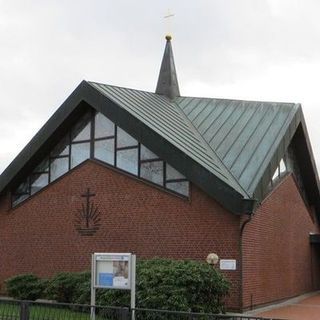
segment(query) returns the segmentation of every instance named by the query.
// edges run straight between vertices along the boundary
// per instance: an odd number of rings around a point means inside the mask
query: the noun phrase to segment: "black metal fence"
[[[159,310],[145,309],[141,309],[137,308],[135,311],[135,319],[152,320],[165,320],[169,319],[176,320],[282,320],[280,319],[269,319],[265,318],[248,316],[232,315],[213,314],[201,313],[183,312],[175,311]]]
[[[271,320],[269,319],[249,316],[227,315],[221,315],[198,313],[146,309],[137,308],[133,310],[129,310],[129,308],[119,307],[114,307],[94,306],[59,303],[53,303],[26,301],[8,300],[0,300],[0,320],[90,320],[93,311],[95,315],[95,320],[133,320],[131,319],[141,320],[207,320]]]

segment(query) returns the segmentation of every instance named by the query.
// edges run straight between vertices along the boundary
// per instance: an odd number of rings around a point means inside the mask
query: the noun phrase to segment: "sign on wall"
[[[236,270],[236,260],[234,259],[221,259],[220,262],[220,270]]]

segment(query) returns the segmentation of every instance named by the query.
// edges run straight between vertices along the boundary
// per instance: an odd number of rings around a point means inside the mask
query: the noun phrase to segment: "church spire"
[[[167,40],[161,66],[157,85],[155,93],[169,97],[167,98],[173,99],[178,96],[180,96],[179,88],[176,71],[175,67],[173,54],[171,42],[172,37],[168,34],[165,39]]]

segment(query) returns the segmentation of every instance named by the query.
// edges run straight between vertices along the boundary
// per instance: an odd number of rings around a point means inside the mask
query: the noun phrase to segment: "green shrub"
[[[91,274],[90,272],[86,272],[86,279],[83,279],[83,281],[79,282],[79,284],[76,289],[76,291],[74,297],[73,303],[80,304],[90,304],[91,294]]]
[[[137,267],[136,300],[137,307],[155,309],[162,309],[182,311],[204,312],[215,313],[224,311],[222,298],[228,294],[229,284],[218,271],[211,266],[205,263],[194,261],[182,261],[163,259],[153,259],[149,260],[138,260]],[[130,306],[130,292],[123,290],[103,290],[97,290],[96,305]],[[86,283],[82,283],[79,291],[81,294],[75,302],[85,304],[90,302],[90,278]]]
[[[59,302],[71,303],[75,303],[78,297],[81,293],[79,291],[82,284],[88,282],[89,284],[89,292],[90,290],[90,272],[74,273],[67,272],[63,272],[59,273],[49,280],[47,287],[45,291],[46,298],[53,300],[57,300]]]
[[[194,261],[183,261],[164,259],[153,259],[149,260],[138,260],[137,265],[136,300],[136,306],[140,308],[216,313],[224,312],[222,299],[228,292],[229,284],[218,271],[206,263]],[[85,272],[81,273],[60,273],[47,282],[46,297],[61,302],[83,304],[90,304],[90,272]],[[97,289],[96,305],[119,306],[130,306],[130,292],[126,290],[110,290]]]
[[[36,276],[32,274],[23,274],[25,275],[20,275],[10,278],[6,280],[6,287],[8,295],[16,299],[23,300],[35,300],[42,297],[43,292],[46,285],[46,280],[41,280]]]
[[[200,312],[208,312],[215,313],[223,311],[223,306],[222,299],[228,292],[229,284],[218,271],[206,263],[188,260],[182,261],[163,259],[154,259],[150,260],[144,260],[139,262],[137,268],[138,279],[137,286],[137,298],[138,306],[144,308],[165,309],[170,310]]]

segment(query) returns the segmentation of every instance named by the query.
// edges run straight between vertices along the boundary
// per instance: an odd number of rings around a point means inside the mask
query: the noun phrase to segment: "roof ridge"
[[[109,87],[113,87],[126,90],[136,91],[149,93],[156,94],[153,91],[150,91],[138,89],[127,87],[116,85],[110,84],[94,81],[89,81],[83,80],[86,82],[91,85],[101,85]],[[157,94],[159,97],[160,95]]]
[[[239,188],[237,191],[244,195],[248,198],[250,198],[249,194],[237,180],[233,174],[226,166],[224,163],[217,154],[203,137],[195,126],[185,113],[180,107],[178,103],[176,101],[172,101],[172,105],[173,103],[181,113],[183,117],[188,124],[190,128],[196,135],[199,140],[206,149],[212,155],[219,161],[219,165],[223,166],[223,167],[228,173],[232,180],[232,182],[236,184]]]
[[[192,98],[197,99],[219,100],[226,101],[248,102],[249,103],[267,103],[280,105],[289,105],[293,107],[298,104],[300,104],[301,103],[292,102],[278,101],[260,100],[250,100],[234,98],[228,98],[210,97],[192,96],[183,96],[185,95],[175,98],[175,100],[184,99],[188,99]]]
[[[170,100],[167,96],[159,94],[150,90],[145,90],[134,88],[121,86],[117,85],[94,81],[85,80],[83,80],[89,84],[93,84],[102,85],[110,87],[114,87],[127,90],[137,91],[141,92],[150,93],[158,96],[161,97],[170,103],[172,102],[177,103],[176,101],[184,98],[189,99],[191,98],[196,99],[216,100],[227,101],[235,101],[239,102],[256,103],[264,103],[280,105],[287,105],[293,107],[300,104],[301,103],[291,102],[280,101],[258,100],[251,100],[232,98],[207,97],[195,96],[179,96],[175,98],[173,99],[175,100]],[[181,109],[180,106],[179,109]]]

